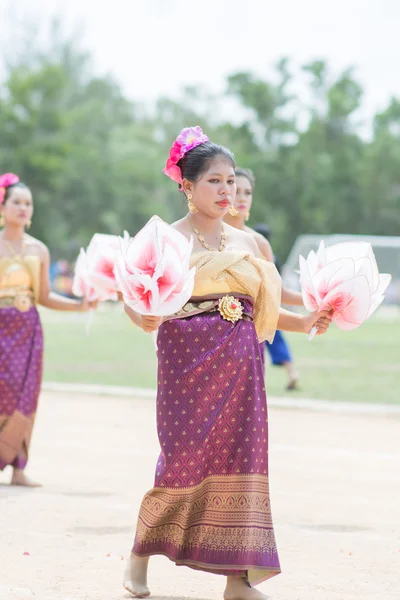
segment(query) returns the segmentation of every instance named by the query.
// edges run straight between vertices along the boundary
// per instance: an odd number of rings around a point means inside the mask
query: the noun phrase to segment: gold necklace
[[[17,253],[9,241],[4,238],[3,239],[10,254],[12,258],[16,258],[23,257],[24,241],[22,237],[19,254]]]
[[[193,230],[203,247],[210,251],[217,251],[221,252],[225,250],[226,244],[226,234],[222,225],[220,245],[218,249],[214,248],[213,248],[206,242],[204,238],[200,232],[193,224],[189,218],[189,220],[190,224]]]

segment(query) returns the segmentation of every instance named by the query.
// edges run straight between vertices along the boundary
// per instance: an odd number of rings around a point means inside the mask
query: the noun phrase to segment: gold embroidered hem
[[[28,458],[28,451],[35,419],[35,414],[27,416],[18,411],[14,411],[11,416],[6,416],[0,415],[0,466],[3,464],[11,464],[19,454],[24,457],[25,462]]]
[[[229,565],[220,565],[217,570],[213,565],[199,562],[193,562],[189,560],[180,561],[176,560],[166,552],[157,551],[146,554],[138,554],[132,550],[132,554],[141,557],[146,557],[158,555],[164,556],[176,564],[176,566],[183,566],[188,567],[194,570],[206,572],[211,574],[227,576],[235,576],[246,577],[253,587],[281,573],[280,567],[268,568],[265,567],[255,568],[251,565],[238,569]]]
[[[217,573],[255,572],[257,581],[270,577],[280,572],[269,502],[268,478],[264,475],[228,475],[207,477],[198,485],[188,488],[154,488],[144,498],[140,510],[133,552],[139,555],[165,554],[178,564]]]

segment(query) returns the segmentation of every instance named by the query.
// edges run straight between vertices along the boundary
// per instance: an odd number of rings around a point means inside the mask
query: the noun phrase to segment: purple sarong
[[[252,320],[244,319],[232,324],[215,311],[166,322],[160,327],[158,338],[158,375],[157,422],[161,453],[157,464],[154,488],[145,495],[140,510],[133,552],[138,555],[164,554],[177,564],[219,574],[248,576],[250,582],[257,583],[279,573],[280,569],[270,510],[268,472],[268,425],[264,377],[259,344]],[[242,299],[246,312],[252,313],[251,302]]]
[[[28,452],[41,384],[43,356],[43,342],[42,329],[38,312],[35,307],[31,307],[28,312],[21,312],[13,307],[0,308],[0,469],[4,469],[8,464],[21,469],[25,467],[28,459]]]

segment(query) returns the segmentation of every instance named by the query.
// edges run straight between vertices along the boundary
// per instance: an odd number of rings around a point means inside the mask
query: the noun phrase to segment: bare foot
[[[268,600],[268,597],[249,585],[245,578],[237,577],[227,577],[227,585],[224,594],[224,600]]]
[[[39,483],[31,480],[25,475],[24,470],[14,468],[12,478],[10,484],[10,485],[30,487],[42,487],[42,484]]]
[[[149,557],[140,557],[131,553],[124,575],[123,587],[133,595],[138,598],[142,598],[150,596],[150,591],[147,585],[147,571],[148,569]]]

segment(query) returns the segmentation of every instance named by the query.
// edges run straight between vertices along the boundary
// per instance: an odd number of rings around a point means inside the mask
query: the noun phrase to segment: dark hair
[[[4,199],[4,205],[10,196],[13,190],[16,188],[28,189],[29,191],[29,187],[24,183],[20,181],[18,182],[13,184],[6,187],[6,189]]]
[[[250,183],[252,190],[253,191],[255,187],[255,181],[256,183],[255,177],[253,173],[250,169],[246,169],[238,167],[235,170],[236,176],[238,177],[243,176],[241,177],[246,177]]]
[[[220,156],[226,159],[232,166],[235,170],[236,164],[233,155],[230,150],[222,146],[209,141],[195,147],[189,151],[178,161],[177,165],[180,169],[182,174],[182,178],[186,178],[190,181],[195,182],[206,172],[209,165],[214,159]]]
[[[270,239],[271,233],[271,229],[268,225],[263,223],[260,223],[253,227],[253,228],[255,231],[262,235],[268,240]]]

